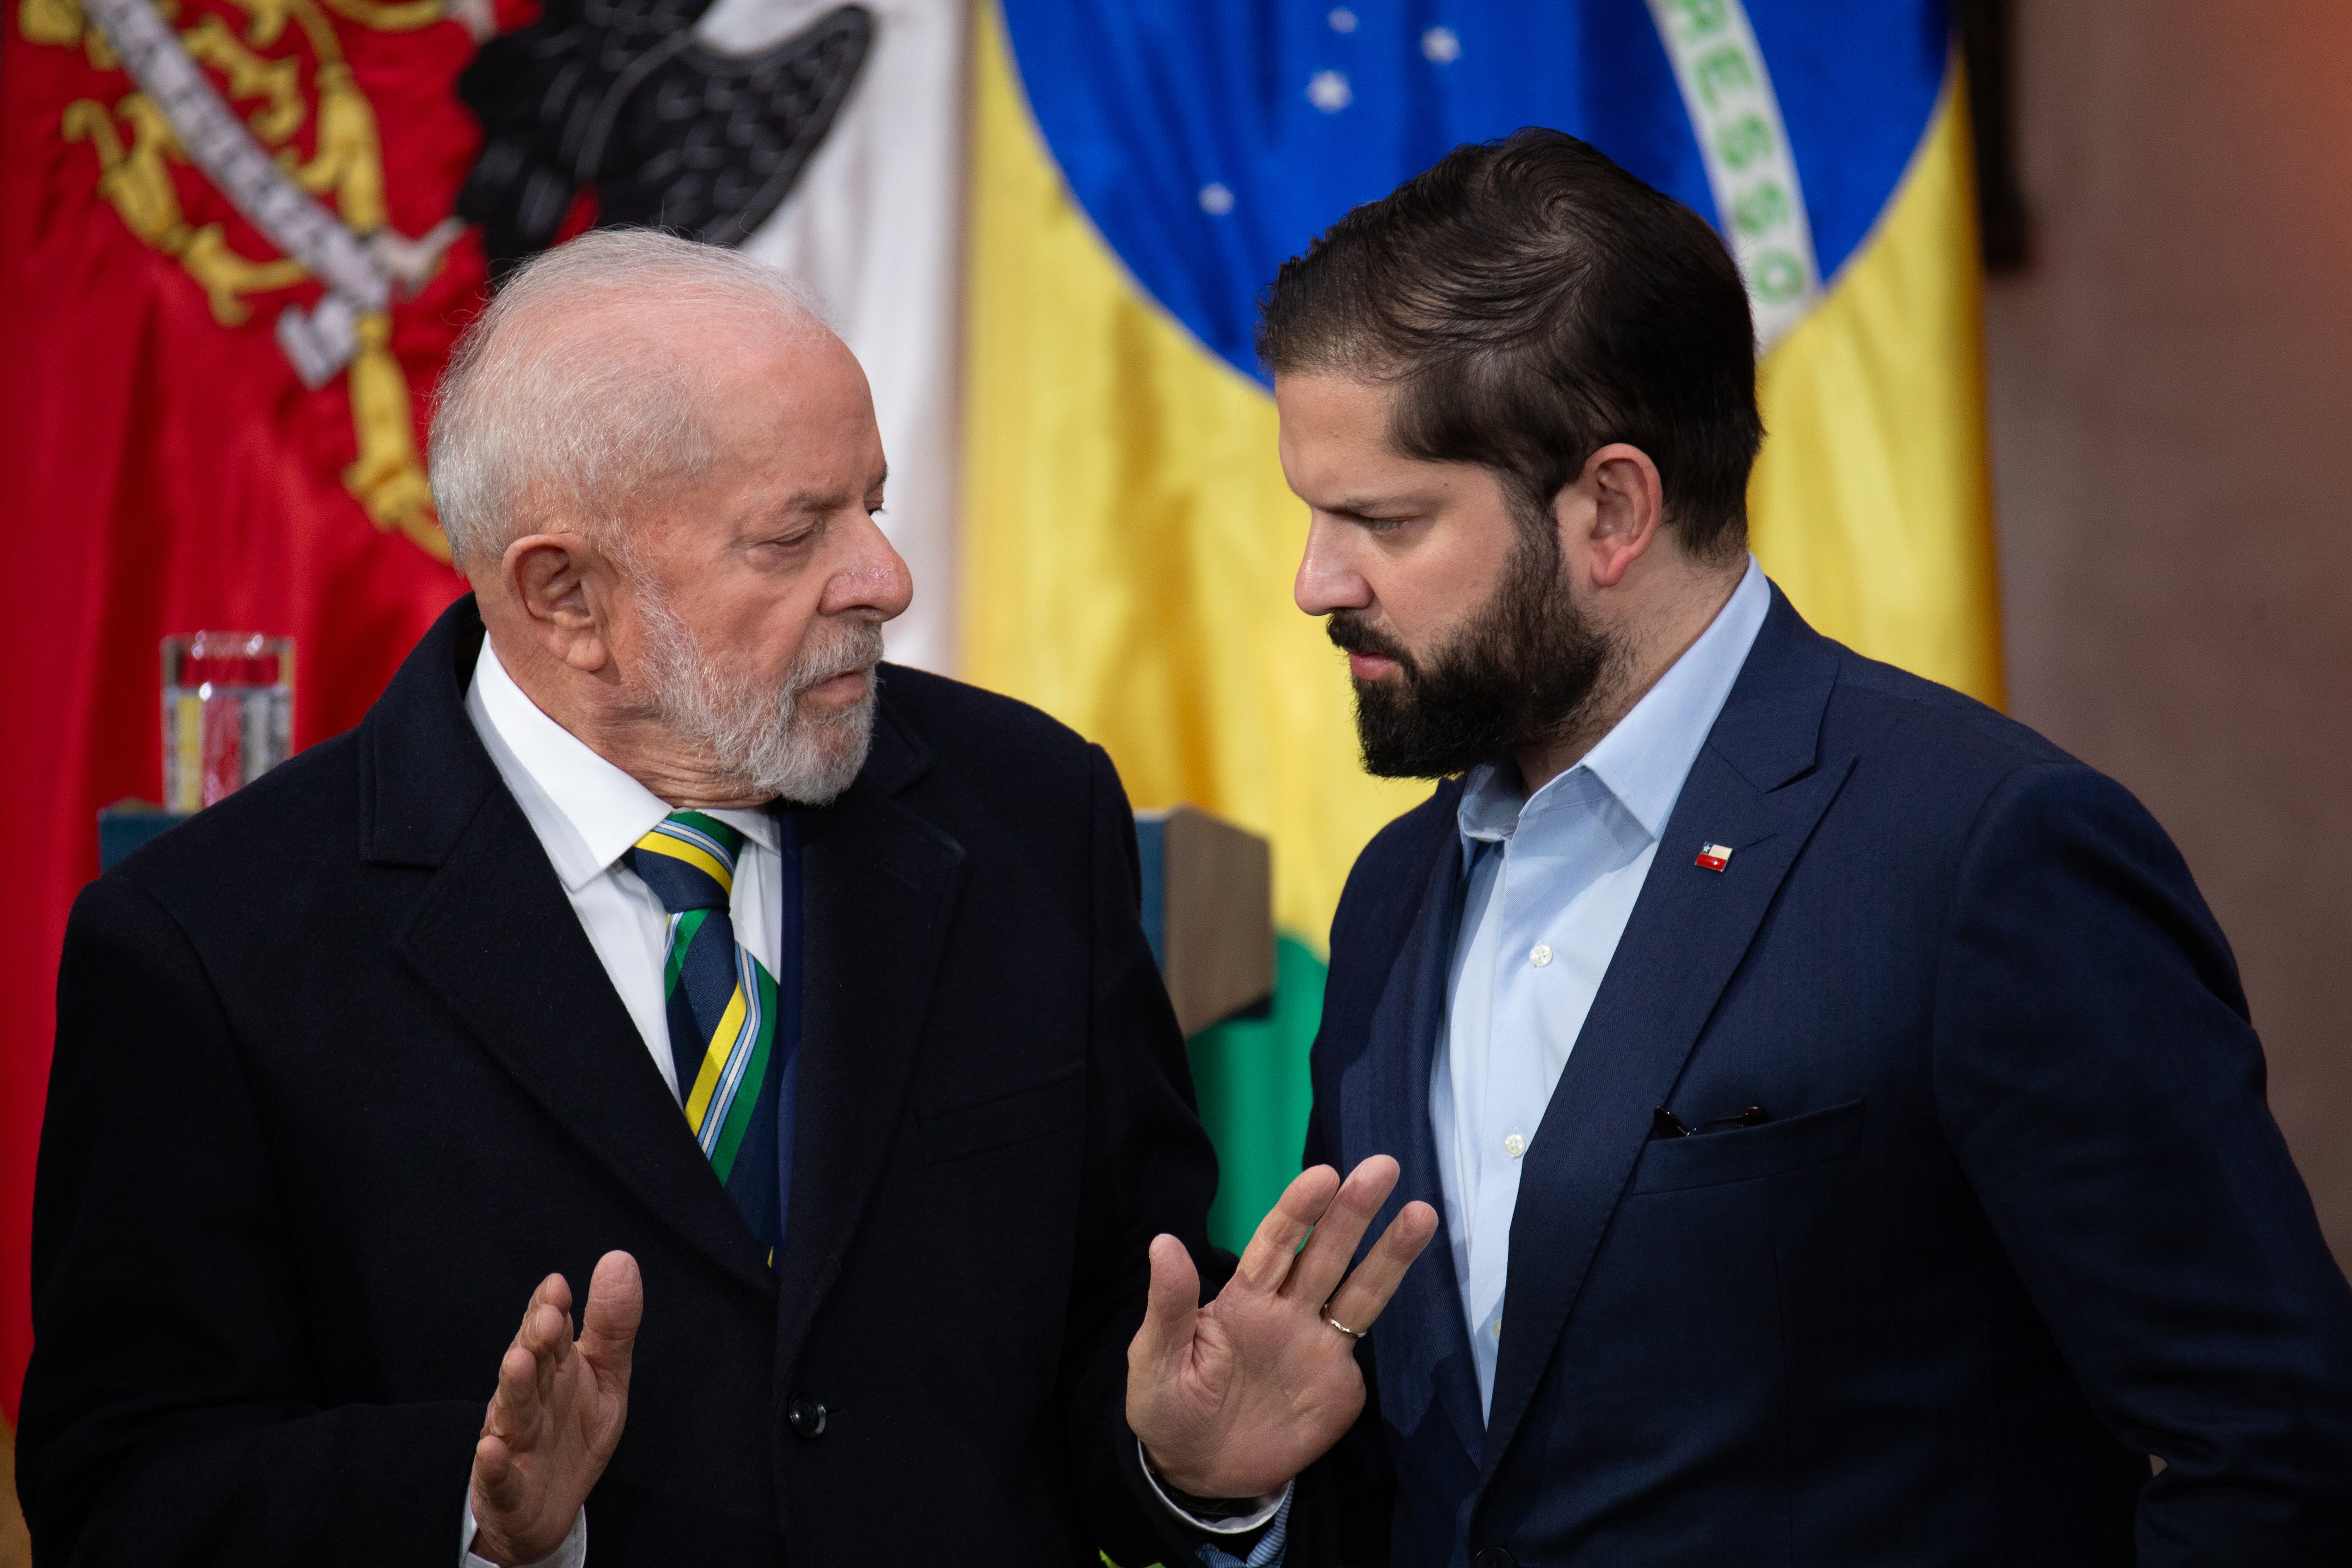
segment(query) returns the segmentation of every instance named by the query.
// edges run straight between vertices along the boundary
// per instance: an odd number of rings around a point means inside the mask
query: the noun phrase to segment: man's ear
[[[1654,546],[1664,521],[1663,486],[1654,462],[1642,450],[1625,443],[1613,443],[1597,449],[1588,459],[1577,482],[1564,489],[1554,508],[1563,525],[1590,508],[1590,524],[1584,543],[1593,585],[1603,588],[1616,586],[1633,563]],[[1574,497],[1575,515],[1565,510]]]
[[[527,630],[551,657],[585,674],[603,670],[611,658],[604,588],[611,574],[602,555],[585,540],[573,532],[536,533],[515,540],[505,551],[499,567],[508,596],[520,608]]]

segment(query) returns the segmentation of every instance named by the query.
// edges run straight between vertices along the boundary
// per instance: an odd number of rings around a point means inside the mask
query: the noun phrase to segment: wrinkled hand
[[[1368,1330],[1436,1229],[1436,1214],[1425,1202],[1406,1204],[1351,1276],[1347,1268],[1365,1231],[1399,1179],[1395,1160],[1381,1154],[1363,1161],[1342,1184],[1334,1168],[1319,1165],[1300,1173],[1259,1226],[1230,1282],[1213,1301],[1200,1307],[1198,1276],[1181,1242],[1163,1234],[1150,1244],[1150,1305],[1129,1352],[1127,1417],[1160,1477],[1181,1491],[1205,1498],[1251,1498],[1276,1490],[1330,1448],[1355,1421],[1366,1399],[1353,1338],[1327,1323],[1324,1313],[1356,1331]]]
[[[642,1316],[644,1289],[636,1263],[627,1252],[604,1254],[595,1268],[579,1340],[573,1341],[571,1289],[563,1276],[551,1274],[533,1292],[514,1341],[500,1361],[497,1390],[489,1403],[472,1469],[471,1501],[478,1531],[471,1551],[501,1565],[538,1563],[560,1547],[620,1439],[625,1417],[634,1342]]]

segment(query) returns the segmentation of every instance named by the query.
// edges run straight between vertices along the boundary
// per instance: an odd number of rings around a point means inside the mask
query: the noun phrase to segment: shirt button
[[[1521,1135],[1515,1132],[1506,1136],[1502,1144],[1504,1151],[1508,1158],[1517,1159],[1522,1155],[1526,1147],[1526,1139]]]
[[[1530,952],[1529,958],[1532,964],[1537,967],[1548,966],[1552,961],[1553,951],[1548,944],[1538,943]]]

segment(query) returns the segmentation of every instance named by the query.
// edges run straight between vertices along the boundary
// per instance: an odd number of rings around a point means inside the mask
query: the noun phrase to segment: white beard
[[[656,715],[684,741],[708,752],[721,764],[721,781],[751,795],[776,796],[797,805],[824,805],[837,797],[856,780],[869,750],[877,692],[870,675],[863,698],[847,708],[816,721],[802,717],[797,701],[810,689],[846,671],[871,670],[883,656],[883,635],[874,621],[817,618],[780,692],[729,675],[699,647],[689,629],[656,592],[642,595],[649,696]]]

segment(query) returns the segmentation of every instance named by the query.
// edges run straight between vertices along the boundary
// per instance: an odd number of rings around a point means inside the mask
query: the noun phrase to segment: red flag
[[[296,745],[355,723],[414,640],[463,585],[446,563],[420,466],[424,411],[438,370],[485,278],[477,240],[445,226],[480,138],[452,88],[475,39],[436,0],[0,0],[0,472],[13,589],[0,627],[1,815],[14,845],[0,908],[0,1401],[12,1426],[31,1334],[28,1287],[30,1198],[63,921],[75,892],[96,870],[94,812],[120,796],[161,797],[159,638],[205,628],[289,634],[297,640]],[[291,187],[310,202],[310,244],[248,213]],[[199,94],[171,89],[174,59],[181,76],[211,82],[227,113],[206,121]],[[244,160],[225,175],[220,118],[244,126]],[[358,309],[320,308],[330,279]],[[310,347],[312,386],[284,340]]]

